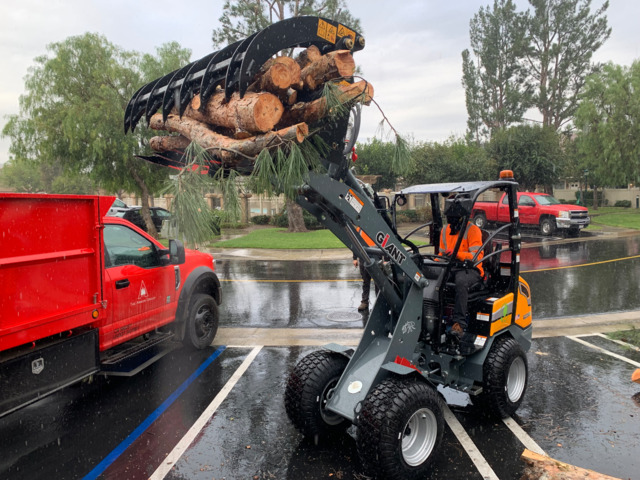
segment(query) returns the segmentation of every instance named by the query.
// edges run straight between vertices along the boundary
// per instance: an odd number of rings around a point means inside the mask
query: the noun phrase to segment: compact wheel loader
[[[310,169],[303,185],[298,188],[297,202],[333,233],[361,260],[380,290],[368,318],[361,341],[356,348],[332,344],[303,358],[289,375],[285,393],[285,408],[294,426],[315,441],[354,426],[358,452],[367,471],[380,478],[424,478],[438,453],[444,429],[442,398],[437,389],[438,385],[469,393],[473,404],[502,418],[513,414],[522,402],[529,379],[526,352],[530,348],[532,329],[530,286],[519,276],[520,233],[515,181],[509,176],[493,181],[420,185],[406,188],[389,200],[370,193],[353,173],[347,153],[358,129],[360,106],[350,104],[352,115],[319,120],[311,127],[329,148],[321,158],[322,168]],[[203,99],[222,88],[228,98],[236,92],[243,96],[261,65],[280,50],[315,45],[323,53],[339,49],[359,50],[365,46],[363,36],[331,20],[314,17],[299,17],[276,23],[259,32],[142,87],[129,102],[125,118],[125,130],[133,129],[144,114],[148,118],[161,106],[165,116],[172,112],[182,113],[193,96],[199,94]],[[491,233],[483,232],[482,255],[461,265],[439,253],[439,235],[445,226],[441,206],[445,197],[458,203],[465,215],[463,225],[468,225],[475,200],[487,190],[505,191],[509,207],[509,222]],[[453,269],[474,267],[481,262],[486,276],[469,292],[467,337],[472,339],[465,346],[450,331],[455,293],[451,278]],[[396,213],[410,195],[420,195],[431,204],[432,220],[407,236],[400,235],[395,223]],[[182,150],[141,157],[157,164],[179,167],[185,164]],[[225,167],[224,162],[213,160],[209,174]],[[457,241],[452,259],[461,246]]]

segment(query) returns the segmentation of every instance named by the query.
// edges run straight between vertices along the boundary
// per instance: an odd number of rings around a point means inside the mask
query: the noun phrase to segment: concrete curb
[[[247,327],[227,328],[221,327],[215,339],[215,345],[221,345],[247,347],[259,345],[275,347],[290,346],[321,346],[331,343],[336,343],[349,346],[354,346],[358,344],[363,334],[363,328],[338,329],[334,328],[265,328]],[[640,328],[640,311],[614,313],[575,317],[565,317],[534,320],[533,338],[544,338],[548,337],[582,335]]]

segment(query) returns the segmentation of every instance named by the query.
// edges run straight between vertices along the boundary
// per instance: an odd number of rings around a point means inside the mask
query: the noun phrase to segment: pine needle
[[[224,222],[235,222],[240,220],[242,211],[241,206],[237,180],[240,175],[236,170],[229,170],[219,169],[214,176],[214,184],[222,193],[224,209],[220,213],[221,217]]]
[[[341,95],[341,92],[338,87],[334,82],[325,82],[323,89],[322,96],[325,100],[327,105],[328,119],[339,118],[349,113],[350,107],[340,99]]]
[[[209,189],[208,175],[204,174],[203,168],[210,162],[210,155],[200,146],[193,141],[185,151],[185,167],[176,175],[171,177],[163,192],[164,193],[173,195],[174,199],[171,206],[172,218],[171,222],[173,227],[177,229],[177,235],[182,237],[187,243],[196,244],[209,240],[217,234],[217,214],[209,208],[203,194]]]
[[[391,168],[393,172],[399,175],[404,175],[408,173],[409,169],[411,156],[409,146],[406,140],[398,134],[396,134],[396,139]]]

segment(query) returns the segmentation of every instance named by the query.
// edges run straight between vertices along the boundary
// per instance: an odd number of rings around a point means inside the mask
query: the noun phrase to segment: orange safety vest
[[[472,260],[476,253],[482,246],[482,231],[474,224],[469,222],[456,257],[460,260]],[[448,225],[441,231],[440,240],[440,252],[443,253],[449,249],[453,250],[458,238],[458,234],[452,235],[450,232],[450,225]],[[480,262],[476,267],[480,272],[481,276],[484,276],[484,271]],[[482,259],[484,252],[480,252],[476,258],[476,262]]]

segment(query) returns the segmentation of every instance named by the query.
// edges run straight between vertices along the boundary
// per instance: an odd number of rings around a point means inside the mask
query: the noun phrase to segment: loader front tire
[[[357,430],[357,449],[366,471],[373,476],[392,479],[426,479],[432,462],[436,456],[444,433],[444,424],[440,401],[436,390],[421,379],[408,379],[388,378],[376,386],[367,396],[358,417]]]
[[[478,399],[478,404],[495,416],[502,418],[509,417],[518,409],[524,398],[528,380],[528,365],[526,355],[516,340],[510,337],[502,337],[497,339],[493,344],[483,366],[483,390]]]
[[[343,417],[330,411],[325,408],[333,389],[337,384],[348,363],[348,358],[338,353],[327,351],[316,351],[302,358],[290,374],[287,383],[285,393],[285,409],[289,418],[295,427],[306,437],[317,442],[320,438],[344,431],[350,423]]]

